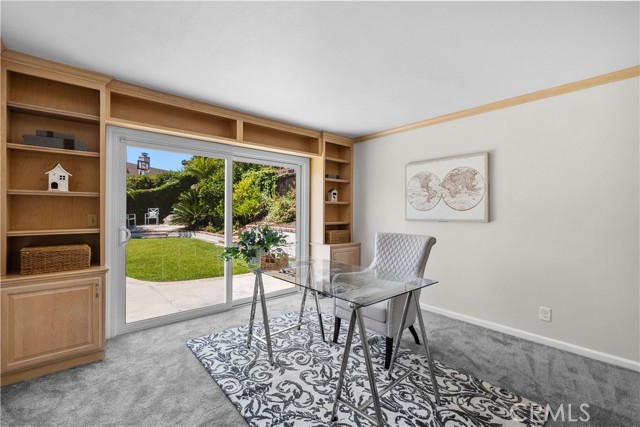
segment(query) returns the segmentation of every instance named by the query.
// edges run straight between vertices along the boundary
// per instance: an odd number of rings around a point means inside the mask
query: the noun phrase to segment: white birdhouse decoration
[[[69,179],[72,175],[68,172],[58,163],[53,169],[47,172],[49,180],[48,189],[50,191],[68,191]]]
[[[335,189],[330,189],[328,192],[328,200],[331,201],[338,201],[338,191]]]

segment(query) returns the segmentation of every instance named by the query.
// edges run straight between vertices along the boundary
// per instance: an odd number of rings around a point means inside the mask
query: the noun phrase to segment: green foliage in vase
[[[231,247],[225,247],[220,257],[226,260],[235,259],[239,259],[251,264],[257,258],[259,251],[263,251],[266,257],[277,258],[286,256],[286,252],[281,248],[288,244],[286,236],[282,231],[273,229],[265,224],[242,231],[238,232],[238,243]]]

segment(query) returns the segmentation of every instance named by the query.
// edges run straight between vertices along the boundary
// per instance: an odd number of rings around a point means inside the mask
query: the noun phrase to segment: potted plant
[[[279,230],[275,230],[265,224],[242,231],[238,232],[238,243],[230,247],[225,247],[221,255],[224,260],[237,259],[242,260],[248,264],[259,264],[261,268],[268,269],[279,269],[285,267],[288,260],[288,255],[281,247],[288,244],[285,234]]]

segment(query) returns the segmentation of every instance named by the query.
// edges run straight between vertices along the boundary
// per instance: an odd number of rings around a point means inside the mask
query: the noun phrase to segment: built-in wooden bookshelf
[[[323,194],[312,196],[312,255],[353,264],[359,264],[360,258],[360,248],[359,243],[353,242],[352,230],[352,211],[353,141],[348,138],[323,132],[322,139],[322,157],[318,159],[312,159],[312,187],[317,188],[323,188]],[[349,237],[348,242],[336,244],[330,241],[329,235],[331,231],[347,232]],[[332,200],[329,194],[331,190],[337,190],[337,200]]]
[[[347,139],[334,136],[329,134],[325,134],[323,139],[324,147],[324,165],[325,197],[324,214],[325,236],[324,243],[329,243],[327,237],[327,232],[333,230],[347,230],[351,235],[352,207],[351,209],[352,193],[352,160],[353,142]],[[333,189],[337,190],[338,194],[337,201],[332,202],[328,200],[329,196],[328,193]]]
[[[311,159],[312,239],[325,249],[344,262],[359,263],[359,244],[324,245],[325,231],[338,230],[352,234],[352,143],[351,139],[219,107],[121,82],[100,74],[4,49],[1,56],[0,153],[0,284],[2,321],[1,332],[2,361],[0,365],[2,385],[27,379],[103,358],[104,344],[105,251],[106,127],[110,125],[303,156]],[[58,245],[85,244],[91,246],[91,267],[83,270],[29,275],[20,275],[20,250],[25,247]],[[86,151],[24,144],[23,135],[35,135],[37,129],[75,135],[75,139],[86,143]],[[60,163],[71,176],[68,192],[49,192],[47,172]],[[332,187],[338,190],[338,201],[328,200],[326,192]]]
[[[22,61],[27,56],[13,55],[4,51],[2,58],[2,72],[1,189],[0,193],[2,240],[1,244],[0,285],[2,312],[2,361],[0,366],[3,385],[102,358],[104,354],[104,186],[104,88],[108,79],[81,71],[75,76],[70,67],[57,67],[46,61],[29,58],[28,64]],[[64,245],[85,243],[91,247],[91,268],[62,272],[27,275],[20,274],[20,250],[25,247]],[[38,129],[74,135],[76,141],[84,141],[87,151],[24,144],[23,135],[35,135]],[[59,163],[69,174],[68,191],[50,191],[47,175]]]

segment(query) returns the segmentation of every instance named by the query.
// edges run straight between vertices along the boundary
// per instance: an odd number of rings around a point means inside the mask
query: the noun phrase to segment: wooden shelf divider
[[[7,231],[7,236],[10,237],[33,236],[59,235],[82,234],[100,234],[100,228],[86,228],[84,229],[57,229],[35,230],[13,230]]]
[[[35,190],[7,190],[7,195],[32,196],[43,196],[66,197],[100,197],[100,192],[90,192],[68,191],[57,191]]]
[[[350,160],[338,158],[330,157],[325,157],[325,161],[329,162],[345,164],[350,164]]]
[[[342,183],[348,184],[351,181],[347,179],[346,179],[326,178],[325,177],[325,181],[329,182]]]
[[[53,154],[59,154],[73,156],[87,157],[91,157],[100,158],[100,153],[96,152],[62,149],[47,147],[29,145],[18,143],[7,143],[7,148],[11,150],[24,151],[39,152]]]
[[[100,124],[100,117],[94,115],[71,111],[63,110],[40,106],[8,101],[7,106],[10,111],[33,114],[48,117],[77,121],[87,123],[91,123]]]

